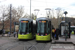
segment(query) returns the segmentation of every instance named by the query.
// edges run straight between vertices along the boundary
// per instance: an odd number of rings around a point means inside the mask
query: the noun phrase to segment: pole
[[[66,13],[65,15],[65,23],[66,21]]]
[[[35,11],[35,16],[37,19],[38,12],[41,10],[38,9],[33,10]],[[36,20],[36,19],[35,18],[35,20]]]
[[[65,15],[65,31],[66,29],[66,13]]]
[[[68,33],[66,29],[66,17],[67,11],[64,12],[65,16],[65,42],[67,39],[67,35],[68,37],[67,33]]]
[[[50,15],[50,10],[52,9],[49,8],[44,9],[49,11],[48,12],[48,14],[46,10],[46,12],[48,19]],[[51,16],[51,18],[52,18],[52,17]]]
[[[3,13],[3,30],[4,28],[4,11]]]
[[[4,10],[3,12],[3,25],[2,32],[2,36],[4,36]]]
[[[59,27],[59,22],[60,22],[59,18],[59,14],[58,17],[58,25]]]
[[[31,0],[30,1],[30,19],[31,17]]]
[[[10,4],[10,36],[11,34],[11,10],[12,4]]]

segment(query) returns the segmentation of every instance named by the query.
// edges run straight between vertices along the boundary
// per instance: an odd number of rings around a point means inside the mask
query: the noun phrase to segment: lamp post
[[[54,10],[58,11],[57,12],[58,24],[59,27],[60,19],[59,18],[60,8],[58,8]]]
[[[4,30],[4,11],[3,14],[3,26],[2,30]]]
[[[10,4],[10,33],[9,37],[11,34],[11,12],[12,4]]]
[[[66,14],[69,12],[66,11],[64,12],[65,16],[65,33],[64,31],[65,35],[65,42],[67,39],[67,33],[68,33],[66,29]]]
[[[30,19],[31,17],[31,0],[30,1]]]
[[[65,24],[66,22],[66,14],[69,12],[66,11],[64,12],[65,16]],[[65,26],[65,31],[66,29],[66,24]]]
[[[48,19],[50,15],[50,10],[52,9],[48,8],[44,9],[47,10],[48,10],[49,13],[48,14],[46,10],[46,12]]]
[[[64,12],[65,16],[65,23],[66,21],[66,14],[68,14],[68,12],[66,11]]]
[[[35,16],[37,19],[38,12],[41,10],[38,9],[33,10],[35,11]]]

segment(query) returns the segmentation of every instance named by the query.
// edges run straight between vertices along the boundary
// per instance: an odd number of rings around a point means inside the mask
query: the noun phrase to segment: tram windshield
[[[20,24],[20,32],[24,33],[25,32],[29,32],[29,22],[27,21],[21,21]]]
[[[38,21],[37,32],[38,33],[43,33],[41,34],[48,33],[48,21]]]

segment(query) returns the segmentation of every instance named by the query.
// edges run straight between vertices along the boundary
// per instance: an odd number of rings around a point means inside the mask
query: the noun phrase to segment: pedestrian
[[[2,36],[4,36],[5,32],[4,28],[3,30],[2,28]]]
[[[52,32],[52,36],[54,40],[55,31],[53,27]]]
[[[18,31],[17,33],[17,38],[18,36]]]
[[[14,32],[14,38],[15,36],[17,32]]]
[[[8,32],[8,36],[10,37],[10,32]]]
[[[56,37],[55,37],[57,41],[59,38],[58,36],[59,34],[60,33],[58,27],[55,32],[56,33]]]

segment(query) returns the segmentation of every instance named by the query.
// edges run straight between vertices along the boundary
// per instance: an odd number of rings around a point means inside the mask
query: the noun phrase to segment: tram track
[[[37,50],[37,49],[36,45],[38,44],[36,41],[36,44],[30,46],[26,49],[28,50],[32,50],[30,49],[35,48],[35,50]]]
[[[31,50],[29,49],[36,46],[33,46],[37,44],[38,43],[33,41],[35,40],[31,40],[31,41],[24,42],[24,49],[22,50]],[[30,45],[26,45],[27,43]],[[25,43],[26,43],[26,44],[25,44]]]
[[[17,43],[11,46],[7,47],[5,50],[12,50],[13,48],[16,48],[17,46],[24,45],[24,49],[23,50],[26,50],[26,46],[32,46],[34,44],[30,43],[31,41],[20,41],[15,43]],[[33,40],[32,40],[33,41]],[[22,46],[21,47],[22,47]]]
[[[39,44],[43,46],[40,46],[41,48],[39,49],[41,50],[45,50],[44,49],[47,43],[41,43],[35,42],[37,43],[27,48],[27,50],[34,50],[32,49],[37,50],[39,50],[38,48],[39,46],[38,46]]]
[[[35,40],[22,41],[15,40],[17,41],[13,41],[7,42],[5,43],[0,45],[0,49],[2,46],[3,49],[1,50],[44,50],[45,47],[47,43],[41,43],[35,42]],[[17,49],[20,47],[22,49]]]

